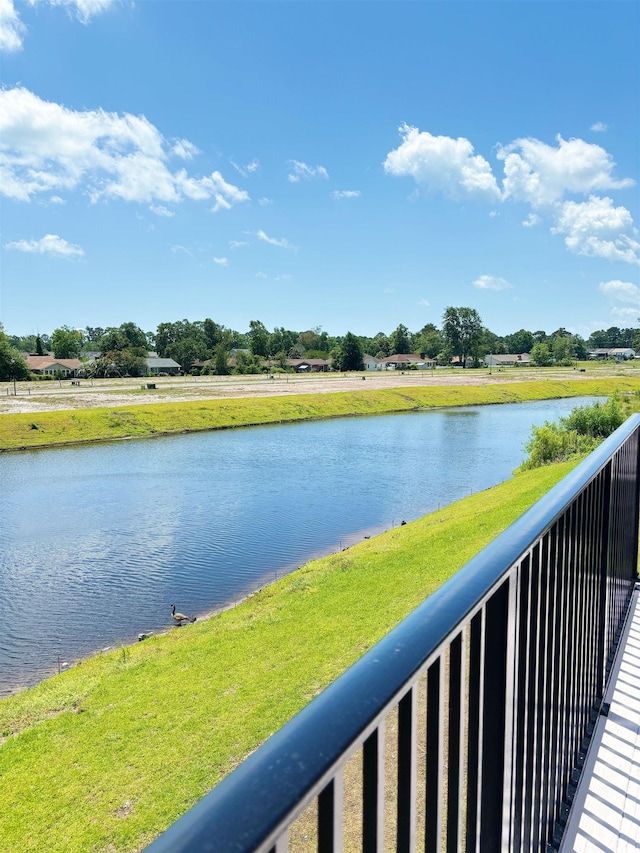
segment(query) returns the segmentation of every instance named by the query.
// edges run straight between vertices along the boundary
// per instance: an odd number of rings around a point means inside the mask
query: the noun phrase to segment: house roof
[[[305,358],[303,359],[287,359],[287,363],[292,366],[296,367],[305,364],[312,366],[323,366],[329,364],[328,360],[320,358]]]
[[[492,354],[487,354],[486,358],[490,358],[496,361],[508,362],[523,361],[530,361],[531,357],[529,353],[515,354]]]
[[[150,358],[146,358],[145,361],[148,367],[161,368],[179,368],[180,366],[177,362],[170,358],[165,358],[154,357]]]
[[[395,354],[381,359],[381,363],[395,363],[420,362],[427,361],[427,359],[422,359],[419,355],[414,353],[415,354]]]
[[[27,355],[25,361],[30,369],[35,371],[45,369],[57,365],[59,365],[69,370],[77,370],[82,366],[82,362],[78,359],[57,359],[52,356]]]

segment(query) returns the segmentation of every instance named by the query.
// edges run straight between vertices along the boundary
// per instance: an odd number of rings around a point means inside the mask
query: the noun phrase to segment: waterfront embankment
[[[146,404],[115,405],[60,409],[52,411],[7,412],[0,415],[0,451],[32,449],[82,443],[144,437],[336,417],[398,413],[436,407],[507,403],[578,396],[606,396],[616,391],[626,393],[640,391],[640,375],[635,371],[627,371],[619,376],[599,373],[585,378],[574,378],[570,372],[558,378],[520,379],[468,383],[442,384],[413,377],[401,377],[415,383],[390,387],[366,388],[360,383],[361,390],[332,390],[315,393],[281,392],[276,386],[270,387],[271,394],[264,392],[265,383],[259,386],[261,396],[212,397]],[[343,389],[344,385],[328,385],[320,378],[315,386],[320,391],[320,381],[326,387]],[[55,405],[69,405],[69,397],[62,397]],[[309,384],[295,386],[291,389],[314,387]]]

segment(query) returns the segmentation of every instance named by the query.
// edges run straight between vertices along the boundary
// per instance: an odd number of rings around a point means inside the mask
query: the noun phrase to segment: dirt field
[[[277,395],[314,394],[371,389],[414,387],[421,385],[474,385],[542,379],[574,379],[629,375],[640,376],[640,364],[632,362],[627,365],[590,365],[586,371],[570,368],[525,369],[521,368],[494,370],[490,373],[487,369],[469,370],[455,369],[401,372],[394,371],[353,374],[278,375],[274,378],[263,376],[241,376],[165,377],[145,379],[78,380],[74,385],[71,380],[27,382],[16,383],[15,394],[13,383],[0,383],[0,413],[26,413],[83,408],[135,405],[159,402],[177,402],[193,400]],[[146,382],[155,383],[156,389],[146,389]]]

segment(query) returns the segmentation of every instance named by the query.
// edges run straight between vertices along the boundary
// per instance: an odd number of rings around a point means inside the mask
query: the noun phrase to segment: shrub
[[[560,418],[558,423],[545,422],[542,427],[532,427],[532,435],[524,446],[529,455],[521,467],[524,471],[555,462],[565,461],[575,456],[590,452],[605,438],[613,432],[623,423],[627,416],[619,397],[615,394],[605,404],[595,403],[589,406],[576,407],[566,417]]]

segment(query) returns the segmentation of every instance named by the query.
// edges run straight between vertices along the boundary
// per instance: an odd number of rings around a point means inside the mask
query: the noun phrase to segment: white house
[[[24,359],[30,371],[36,374],[45,375],[52,375],[61,374],[66,377],[72,376],[76,376],[77,371],[81,369],[83,363],[78,359],[57,359],[52,356],[25,355]]]
[[[375,357],[368,354],[364,354],[363,358],[365,370],[374,371],[382,369],[381,366],[381,360]]]
[[[484,359],[486,365],[490,367],[519,366],[527,366],[531,364],[531,357],[529,353],[524,353],[520,354],[488,354]]]
[[[170,358],[149,357],[145,359],[148,375],[153,375],[157,376],[161,374],[175,375],[179,375],[180,371],[180,366],[177,362]]]
[[[433,369],[436,365],[436,361],[432,359],[422,357],[418,354],[395,354],[381,360],[379,369],[390,370],[404,370],[409,368],[409,365],[414,365],[418,369]]]
[[[631,348],[619,347],[617,348],[596,348],[588,351],[588,358],[591,360],[605,360],[613,357],[616,361],[629,360],[635,358],[637,352]]]

